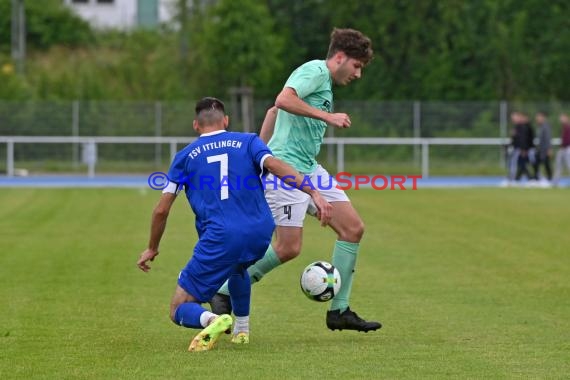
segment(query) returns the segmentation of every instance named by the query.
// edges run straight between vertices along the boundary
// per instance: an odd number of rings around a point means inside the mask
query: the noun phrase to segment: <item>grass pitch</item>
[[[188,342],[197,331],[175,326],[168,320],[168,306],[178,272],[190,256],[195,239],[192,214],[182,197],[175,204],[159,254],[148,275],[135,268],[136,259],[147,243],[150,213],[160,194],[149,190],[79,190],[1,189],[0,196],[0,379],[174,379],[181,378],[258,379],[503,378],[566,378],[570,372],[570,193],[565,190],[494,189],[394,191],[357,191],[350,193],[367,226],[360,253],[351,302],[353,309],[366,318],[381,320],[385,327],[369,334],[326,330],[324,322],[326,305],[310,301],[301,294],[298,282],[301,269],[313,260],[330,258],[335,235],[308,219],[302,255],[268,276],[253,289],[251,345],[236,348],[224,336],[212,352],[186,353]]]

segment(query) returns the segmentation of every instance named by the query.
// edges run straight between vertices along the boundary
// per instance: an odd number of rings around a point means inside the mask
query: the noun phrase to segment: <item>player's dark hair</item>
[[[224,113],[225,113],[225,108],[224,103],[220,100],[216,98],[212,97],[204,97],[196,103],[195,109],[196,115],[197,115],[204,110],[208,110],[211,109],[215,110],[219,110]]]
[[[196,119],[200,125],[209,125],[213,124],[222,120],[225,115],[225,108],[224,103],[220,100],[216,98],[212,97],[206,97],[199,100],[196,104],[195,109],[196,115]]]
[[[548,117],[547,111],[546,113],[544,110],[541,110],[537,112],[537,115],[541,115],[546,118]]]
[[[361,61],[364,65],[368,64],[373,57],[373,53],[371,39],[359,31],[352,29],[344,29],[334,28],[330,37],[330,43],[327,58],[331,58],[335,54],[340,51],[345,53],[349,57]]]

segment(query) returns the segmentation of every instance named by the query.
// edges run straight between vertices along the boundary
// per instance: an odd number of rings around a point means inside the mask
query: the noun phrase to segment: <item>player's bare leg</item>
[[[284,263],[295,258],[300,254],[302,246],[302,239],[303,229],[302,227],[280,226],[276,226],[275,235],[275,239],[272,245],[281,263]]]
[[[176,311],[181,304],[192,302],[196,303],[198,302],[191,294],[187,293],[184,289],[177,285],[173,296],[171,300],[170,307],[170,318],[174,323],[179,324],[176,320]]]
[[[333,208],[333,216],[331,221],[329,224],[333,230],[337,233],[338,240],[356,243],[360,242],[364,233],[365,226],[357,211],[353,207],[351,202],[345,201],[333,201],[331,204]]]

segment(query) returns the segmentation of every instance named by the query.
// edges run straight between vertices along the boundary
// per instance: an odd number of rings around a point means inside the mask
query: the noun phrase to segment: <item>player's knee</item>
[[[283,256],[284,257],[280,257],[282,263],[293,259],[297,257],[300,253],[300,250],[288,250],[287,252],[286,250]]]
[[[357,224],[356,222],[350,229],[350,234],[354,242],[360,242],[363,236],[365,228],[364,222],[360,219]]]
[[[170,309],[170,320],[174,323],[178,325],[178,322],[176,320],[176,313],[178,306],[179,305],[172,305]]]
[[[295,258],[300,254],[301,249],[300,245],[281,245],[277,247],[274,247],[278,257],[281,262],[282,263],[286,262]]]
[[[365,228],[364,222],[358,218],[358,221],[354,223],[349,223],[341,232],[340,230],[339,239],[340,241],[356,242],[354,243],[360,242],[363,236]]]

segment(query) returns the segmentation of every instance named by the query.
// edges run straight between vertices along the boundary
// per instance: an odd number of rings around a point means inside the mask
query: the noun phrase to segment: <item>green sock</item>
[[[275,268],[282,264],[278,257],[271,244],[267,250],[264,256],[254,264],[247,269],[248,273],[250,277],[251,285],[259,281],[268,273]],[[229,295],[228,281],[226,281],[218,291],[218,293]]]
[[[329,310],[340,310],[341,313],[345,311],[349,306],[349,299],[352,287],[353,275],[357,254],[359,247],[359,243],[354,243],[342,241],[336,241],[333,253],[332,263],[339,271],[341,279],[341,288],[339,292],[332,300]]]

